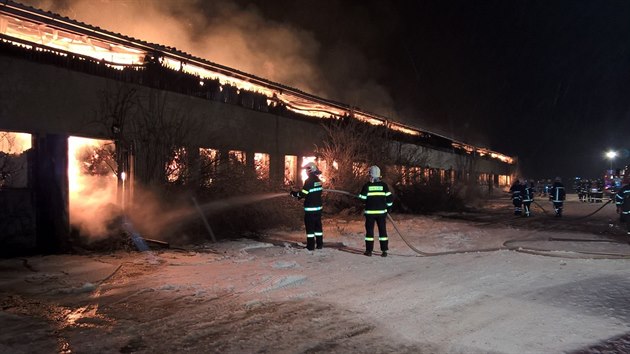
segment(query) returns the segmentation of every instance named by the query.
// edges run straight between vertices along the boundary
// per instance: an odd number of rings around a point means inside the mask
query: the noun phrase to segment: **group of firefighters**
[[[382,257],[387,257],[388,247],[388,239],[386,227],[386,221],[387,213],[391,211],[393,203],[393,198],[387,184],[381,180],[381,172],[379,166],[370,166],[369,171],[369,181],[364,184],[360,192],[356,197],[364,201],[365,229],[365,250],[364,255],[371,256],[374,248],[374,225],[376,224],[379,234],[378,238]],[[322,207],[322,197],[323,187],[319,176],[321,172],[314,162],[310,162],[303,167],[306,171],[308,176],[304,183],[303,188],[299,191],[291,191],[290,195],[298,199],[304,198],[304,221],[307,239],[307,250],[323,249],[323,230],[321,221]]]
[[[535,191],[532,184],[528,184],[527,181],[521,182],[517,178],[509,190],[514,208],[514,215],[520,215],[527,217],[532,215],[530,207],[534,199]],[[627,235],[630,236],[630,176],[626,176],[622,188],[617,191],[614,195],[614,199],[618,214],[620,214],[620,221],[627,224]],[[548,192],[548,198],[553,204],[555,213],[555,217],[562,217],[564,200],[566,199],[566,192],[560,177],[556,177],[554,182]]]
[[[388,247],[388,239],[386,227],[387,214],[392,211],[393,199],[392,194],[389,190],[388,185],[381,180],[381,172],[379,166],[370,166],[369,171],[369,181],[364,184],[360,192],[356,197],[364,201],[365,231],[365,250],[364,255],[371,257],[374,249],[374,225],[378,228],[378,238],[382,257],[387,257]],[[323,231],[321,219],[322,213],[322,198],[323,186],[319,176],[321,172],[314,162],[310,162],[303,167],[309,175],[300,191],[291,191],[290,195],[298,199],[304,199],[304,221],[307,239],[306,247],[310,251],[323,248]],[[534,185],[517,179],[509,189],[514,207],[514,215],[528,217],[532,216],[531,205],[534,201],[535,191]],[[624,186],[616,193],[614,198],[621,221],[626,223],[628,236],[630,236],[630,177],[624,181]],[[556,177],[553,184],[548,190],[548,198],[553,204],[556,218],[562,217],[564,202],[566,198],[566,191],[560,177]]]
[[[533,184],[528,184],[526,179],[523,183],[517,178],[509,190],[514,208],[514,215],[521,215],[525,217],[530,217],[532,214],[531,209],[531,205],[534,201],[535,191]],[[561,181],[561,177],[556,177],[552,186],[548,189],[547,194],[550,201],[552,201],[556,217],[562,217],[563,205],[566,195],[565,188]]]

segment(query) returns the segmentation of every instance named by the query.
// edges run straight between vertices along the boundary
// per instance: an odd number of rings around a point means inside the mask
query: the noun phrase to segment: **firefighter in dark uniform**
[[[308,176],[301,191],[291,191],[290,195],[298,199],[304,198],[304,211],[305,213],[304,220],[307,238],[307,249],[311,251],[315,249],[323,249],[323,231],[321,219],[322,211],[322,183],[318,176],[322,173],[314,162],[310,162],[303,167],[306,171]]]
[[[528,186],[526,181],[522,189],[521,196],[522,194],[523,214],[526,218],[527,217],[531,216],[531,212],[530,208],[531,204],[534,200],[534,196],[535,192],[533,185],[533,183],[529,185]]]
[[[522,193],[524,188],[523,187],[518,179],[517,179],[510,188],[509,192],[511,193],[511,196],[514,207],[514,215],[521,215],[521,210],[523,198]]]
[[[380,168],[376,166],[370,166],[369,171],[370,181],[363,186],[358,198],[362,199],[365,203],[364,216],[365,214],[365,227],[366,231],[365,242],[366,250],[363,255],[371,256],[374,248],[374,223],[378,228],[380,248],[382,257],[386,257],[388,249],[388,239],[386,227],[386,221],[387,213],[390,211],[393,204],[393,198],[387,184],[381,181],[381,175]]]
[[[555,181],[550,189],[549,196],[549,200],[552,201],[555,212],[555,217],[561,217],[563,209],[563,203],[566,197],[566,194],[564,186],[561,182],[561,177],[556,177]]]
[[[620,220],[622,223],[625,222],[627,227],[627,235],[630,236],[630,178],[626,182],[624,186],[616,193],[615,198],[615,202],[617,207],[617,211],[620,215]]]

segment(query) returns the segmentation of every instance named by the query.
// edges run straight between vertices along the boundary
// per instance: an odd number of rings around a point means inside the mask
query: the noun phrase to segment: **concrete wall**
[[[103,138],[112,138],[107,127],[97,122],[106,93],[114,94],[120,90],[135,89],[139,98],[159,97],[160,102],[166,102],[168,109],[187,115],[192,120],[197,120],[199,129],[194,135],[191,143],[206,147],[284,154],[304,154],[313,150],[313,144],[321,140],[324,131],[315,123],[289,119],[266,113],[250,110],[234,105],[167,92],[161,92],[137,85],[132,85],[51,66],[8,57],[0,56],[0,75],[3,79],[0,85],[0,130],[28,132],[65,133],[72,135]]]
[[[137,96],[145,100],[143,104],[148,106],[149,100],[156,100],[158,104],[166,103],[166,109],[186,117],[196,129],[190,138],[190,145],[218,149],[268,153],[279,164],[283,155],[312,155],[315,144],[319,144],[326,134],[317,122],[305,121],[247,109],[239,106],[170,92],[166,92],[73,71],[53,66],[0,55],[0,75],[3,79],[0,85],[0,130],[34,133],[57,133],[99,138],[112,138],[109,127],[97,121],[102,114],[104,96],[124,90],[135,89]],[[434,168],[459,170],[470,163],[470,156],[408,144],[404,144],[395,149],[399,153],[415,155],[420,164]],[[474,160],[474,169],[482,173],[511,174],[514,167],[492,159],[477,156]]]

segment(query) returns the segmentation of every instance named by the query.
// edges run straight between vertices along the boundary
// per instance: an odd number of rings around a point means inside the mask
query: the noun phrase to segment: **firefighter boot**
[[[307,249],[311,251],[313,251],[315,247],[315,238],[313,237],[307,237]]]
[[[317,236],[315,237],[316,243],[316,248],[318,249],[322,249],[323,247],[323,236]]]
[[[387,257],[388,247],[388,241],[379,241],[380,243],[380,248],[382,252],[381,255],[381,257]]]
[[[366,249],[366,250],[364,253],[364,255],[368,256],[372,256],[373,247],[374,245],[374,241],[365,241]]]

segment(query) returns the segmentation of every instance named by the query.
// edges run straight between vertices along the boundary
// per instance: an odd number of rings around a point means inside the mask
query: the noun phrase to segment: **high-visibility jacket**
[[[305,213],[314,213],[321,212],[323,208],[322,205],[322,189],[323,191],[322,183],[319,179],[317,175],[313,174],[309,174],[309,176],[305,182],[303,188],[298,192],[300,198],[304,198],[304,209]]]
[[[389,190],[387,184],[381,181],[369,182],[362,187],[361,193],[357,196],[361,199],[365,201],[365,205],[364,214],[373,215],[386,214],[389,208],[391,208],[393,204],[393,199],[392,194]]]

